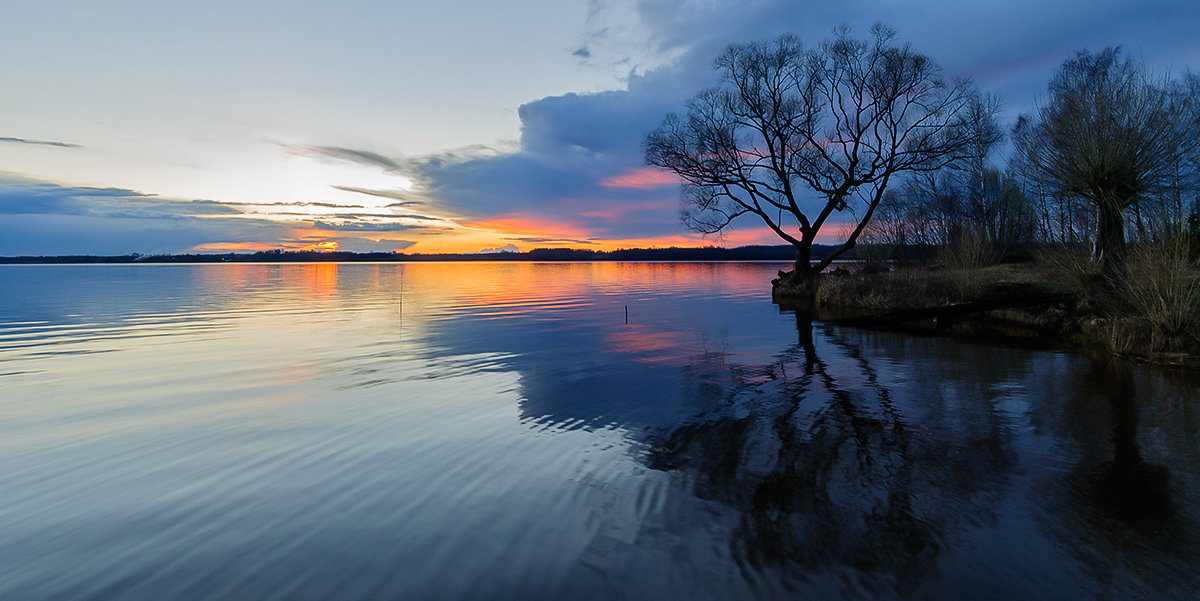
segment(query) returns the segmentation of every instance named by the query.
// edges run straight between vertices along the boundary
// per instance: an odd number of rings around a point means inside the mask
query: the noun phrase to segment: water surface
[[[0,266],[0,599],[796,599],[932,599],[1195,598],[1200,586],[1200,400],[1196,380],[1062,351],[1026,349],[813,324],[770,303],[766,284],[779,264],[620,264],[425,264]]]

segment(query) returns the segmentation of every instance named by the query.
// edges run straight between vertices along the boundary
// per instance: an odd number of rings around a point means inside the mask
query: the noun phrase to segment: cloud
[[[514,237],[505,237],[504,240],[508,240],[540,244],[569,244],[594,245],[598,242],[591,240],[564,238],[534,237],[525,237],[518,236]]]
[[[194,246],[217,240],[228,240],[248,243],[280,240],[291,236],[292,228],[286,224],[248,217],[239,209],[224,203],[208,200],[175,200],[156,197],[132,190],[115,188],[75,187],[26,180],[0,179],[0,256],[31,255],[166,253],[182,252]]]
[[[252,251],[273,248],[300,248],[324,241],[336,241],[341,251],[390,251],[410,247],[413,241],[386,239],[387,233],[430,228],[400,223],[365,221],[362,214],[349,213],[329,218],[345,218],[344,223],[312,222],[312,213],[297,213],[305,221],[281,222],[259,217],[245,211],[245,206],[209,200],[177,200],[156,197],[129,189],[62,186],[46,182],[0,178],[0,256],[39,255],[106,254]],[[417,220],[437,220],[431,217],[385,215],[378,218]],[[279,203],[306,206],[339,206],[326,203]]]
[[[284,224],[259,220],[212,218],[170,218],[37,213],[33,214],[9,214],[0,220],[0,256],[97,254],[116,255],[136,253],[157,254],[185,252],[190,248],[216,240],[277,245],[279,240],[285,240],[291,236],[292,228]]]
[[[340,208],[365,208],[365,205],[352,205],[321,202],[272,202],[270,203],[222,203],[225,204],[243,206],[286,206],[309,207]]]
[[[398,202],[389,204],[388,207],[401,207],[418,206],[424,203],[419,201],[411,200],[412,196],[410,192],[403,190],[388,190],[370,189],[350,186],[332,185],[334,189],[377,197],[397,200]]]
[[[383,239],[375,240],[365,238],[347,237],[335,237],[331,239],[338,243],[338,250],[352,252],[383,252],[402,251],[414,245],[415,241]]]
[[[520,249],[513,244],[508,244],[503,246],[494,248],[485,248],[473,254],[495,254],[508,252],[515,253],[519,253]]]
[[[300,156],[322,156],[373,167],[379,167],[387,171],[398,171],[402,168],[399,163],[392,159],[372,151],[362,150],[333,146],[304,146],[282,145],[287,151]]]
[[[314,221],[311,227],[316,230],[341,231],[361,231],[384,232],[404,231],[423,228],[427,226],[420,226],[408,224],[392,223],[358,222],[352,221],[337,223],[318,221]]]
[[[106,217],[126,217],[134,219],[163,219],[226,215],[242,215],[243,211],[227,203],[208,200],[195,200],[187,201],[164,199],[132,190],[117,188],[71,187],[42,182],[0,179],[0,214],[12,215],[27,214],[55,214]]]
[[[387,200],[387,208],[363,208],[377,202],[361,197],[348,197],[363,204],[275,203],[271,206],[321,207],[338,214],[320,216],[324,234],[364,235],[416,229],[423,220],[432,226],[415,235],[432,235],[443,211],[458,223],[475,224],[499,238],[534,244],[593,244],[597,241],[643,239],[677,240],[689,235],[678,220],[678,192],[670,175],[645,167],[640,143],[668,112],[681,110],[689,96],[717,81],[711,62],[725,45],[793,33],[812,45],[828,37],[832,28],[845,22],[861,35],[877,20],[897,28],[900,38],[944,65],[947,73],[974,76],[981,89],[1001,94],[1009,119],[1030,109],[1056,66],[1076,49],[1122,44],[1144,57],[1154,68],[1181,71],[1189,64],[1171,64],[1175,60],[1200,60],[1200,15],[1192,0],[1064,0],[1060,2],[1017,0],[1006,3],[896,2],[892,0],[737,1],[731,0],[589,0],[588,33],[563,50],[589,65],[625,65],[624,89],[590,93],[568,93],[529,100],[517,109],[521,138],[513,142],[474,145],[422,156],[389,156],[369,147],[355,148],[333,143],[281,146],[294,155],[343,162],[413,179],[412,189],[390,189],[388,180],[343,180],[333,189]],[[170,231],[181,239],[253,244],[272,232],[289,232],[289,227],[252,217],[255,205],[166,199],[120,188],[74,188],[41,183],[16,183],[0,179],[0,250],[18,248],[8,235],[21,236],[39,249],[44,247],[15,227],[71,229],[82,223],[114,226],[114,246],[138,240],[138,231]],[[742,218],[727,239],[748,240],[764,230],[754,219]],[[68,147],[76,145],[19,138],[0,138],[0,142]],[[315,216],[298,210],[287,215],[310,224]],[[232,238],[213,235],[216,225],[238,232]],[[403,215],[403,210],[420,206],[423,215]],[[79,230],[79,240],[100,239]],[[146,234],[147,245],[160,244],[154,236]],[[51,231],[46,240],[61,240]],[[168,235],[160,246],[171,247]]]
[[[54,141],[46,141],[29,139],[12,137],[0,137],[0,142],[16,143],[23,144],[48,146],[66,148],[81,148],[81,145]]]
[[[414,214],[372,213],[355,212],[357,213],[348,213],[328,214],[319,216],[328,219],[344,219],[353,220],[372,219],[395,220],[404,219],[408,220],[438,222],[446,222],[444,218],[426,215]],[[307,213],[295,213],[293,214],[304,215],[311,217],[314,215]]]
[[[649,168],[635,168],[615,176],[610,177],[599,182],[600,186],[608,188],[630,188],[642,190],[652,189],[667,186],[677,186],[681,183],[677,176],[659,169]]]
[[[323,236],[318,239],[289,238],[276,242],[247,242],[231,240],[198,244],[185,250],[188,252],[213,253],[240,252],[250,252],[279,249],[288,250],[335,250],[350,252],[390,252],[404,250],[416,243],[411,241],[383,239],[379,240],[351,237],[327,237]]]
[[[823,1],[799,3],[780,0],[749,3],[726,0],[593,0],[590,5],[592,31],[573,54],[592,62],[632,61],[626,89],[588,94],[570,93],[533,100],[519,107],[521,134],[518,148],[498,153],[445,153],[398,162],[430,202],[479,221],[514,215],[535,215],[567,228],[549,233],[545,240],[576,240],[556,233],[579,232],[606,239],[679,236],[685,231],[678,219],[678,196],[672,176],[644,166],[640,142],[669,112],[682,110],[687,97],[717,82],[711,61],[728,44],[795,33],[812,46],[828,38],[835,25],[848,24],[863,37],[872,23],[883,22],[896,28],[901,39],[942,64],[947,75],[973,76],[982,89],[1000,94],[1008,108],[1007,119],[1030,109],[1055,67],[1075,49],[1122,43],[1145,51],[1148,62],[1165,65],[1179,53],[1200,57],[1200,45],[1190,33],[1200,26],[1200,15],[1189,1],[1156,1],[1149,9],[1144,3],[1110,0],[1049,3],[1031,0],[1005,4],[898,3],[882,0]],[[739,238],[764,227],[749,217],[737,221]],[[635,56],[629,53],[634,47],[648,49]]]

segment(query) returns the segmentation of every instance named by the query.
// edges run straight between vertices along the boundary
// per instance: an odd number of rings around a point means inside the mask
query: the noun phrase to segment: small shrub
[[[1185,244],[1173,242],[1132,248],[1129,254],[1127,268],[1114,284],[1114,291],[1126,313],[1122,317],[1132,318],[1149,328],[1143,335],[1149,335],[1152,351],[1178,351],[1200,342],[1200,265],[1189,257],[1189,250]]]
[[[943,249],[941,255],[942,262],[950,269],[967,270],[978,269],[998,264],[1002,254],[988,238],[981,234],[965,234],[959,236]]]

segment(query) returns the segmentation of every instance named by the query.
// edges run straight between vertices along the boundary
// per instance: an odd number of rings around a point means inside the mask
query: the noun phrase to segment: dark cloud
[[[291,237],[293,228],[286,224],[246,216],[240,209],[225,203],[208,200],[183,201],[161,198],[126,189],[61,186],[45,182],[0,179],[0,256],[91,254],[152,254],[185,252],[196,246],[213,242],[234,243],[271,243]]]
[[[586,46],[582,46],[571,52],[572,55],[580,58],[586,60],[591,58],[591,52]]]
[[[93,254],[114,255],[138,253],[147,254],[181,253],[200,245],[217,241],[229,243],[271,243],[289,238],[293,232],[290,226],[264,220],[238,218],[202,217],[197,218],[68,214],[23,213],[5,215],[0,221],[0,256]]]
[[[80,145],[54,141],[48,141],[11,137],[0,137],[0,142],[16,143],[34,145],[39,145],[66,148],[80,148]]]
[[[116,255],[137,253],[152,254],[183,252],[194,246],[215,240],[239,239],[244,237],[246,224],[231,224],[217,221],[201,222],[172,219],[118,218],[63,214],[15,214],[0,219],[0,256],[89,254]],[[286,229],[281,228],[271,231],[257,229],[254,239],[277,239],[288,234]]]
[[[382,168],[387,171],[398,171],[402,168],[399,163],[390,158],[371,151],[331,146],[290,146],[284,145],[285,149],[292,153],[304,156],[322,156],[356,163],[369,166]]]
[[[185,201],[164,199],[132,190],[116,188],[70,187],[41,182],[0,180],[0,214],[56,214],[107,217],[126,217],[134,219],[158,219],[243,214],[241,210],[226,203],[208,200],[197,200]]]
[[[300,245],[311,241],[295,239],[294,230],[313,219],[313,214],[296,212],[293,216],[304,218],[304,222],[282,223],[248,215],[241,207],[254,206],[208,200],[175,200],[156,197],[128,189],[61,186],[45,182],[0,179],[0,256],[85,254],[180,253],[204,245],[246,249],[265,244]],[[340,222],[316,221],[311,228],[336,234],[323,240],[337,240],[340,249],[358,252],[395,250],[410,247],[415,242],[380,239],[377,234],[418,229],[436,232],[427,226],[365,221],[363,217],[431,221],[439,218],[421,215],[342,213],[325,219],[344,219]],[[273,205],[354,208],[330,203],[269,203]]]
[[[387,205],[388,207],[415,206],[422,204],[420,201],[409,200],[413,194],[403,190],[387,190],[371,189],[347,186],[334,185],[332,187],[339,190],[401,201]]]

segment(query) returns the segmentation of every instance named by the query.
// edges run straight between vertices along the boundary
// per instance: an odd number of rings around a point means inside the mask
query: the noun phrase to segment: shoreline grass
[[[983,266],[973,260],[904,267],[888,271],[842,272],[821,277],[814,304],[823,311],[847,315],[897,315],[894,325],[899,328],[933,329],[962,334],[982,333],[1027,338],[1031,336],[1073,347],[1091,349],[1153,363],[1200,368],[1200,266],[1183,251],[1166,245],[1131,247],[1126,273],[1119,281],[1105,282],[1093,271],[1086,255],[1070,248],[1044,253],[1031,262]],[[903,312],[989,303],[1002,307],[954,318],[953,324],[903,320]],[[1002,306],[1037,296],[1054,296],[1071,300],[1032,307]]]

